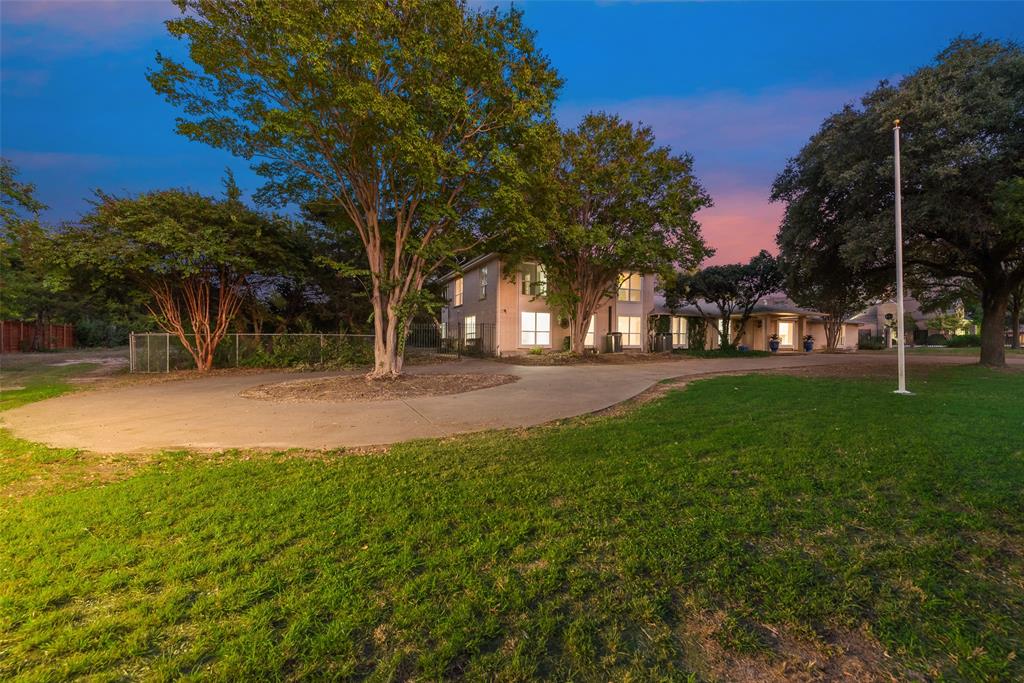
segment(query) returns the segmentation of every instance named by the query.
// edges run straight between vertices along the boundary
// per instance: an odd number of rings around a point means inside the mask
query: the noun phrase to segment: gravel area
[[[456,394],[508,384],[517,380],[518,376],[507,374],[439,374],[406,374],[395,379],[371,380],[362,375],[298,380],[260,385],[241,392],[242,398],[282,402],[317,402],[384,401],[410,398]]]

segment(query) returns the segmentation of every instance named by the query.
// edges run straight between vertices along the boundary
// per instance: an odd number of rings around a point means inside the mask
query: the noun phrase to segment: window
[[[685,317],[675,316],[671,318],[671,327],[672,343],[673,347],[682,348],[687,348],[687,321]]]
[[[487,266],[482,266],[479,271],[480,284],[479,285],[479,299],[484,301],[487,297],[488,277],[488,270]]]
[[[521,346],[550,346],[550,313],[542,312],[521,312]]]
[[[779,329],[780,345],[784,347],[792,347],[794,344],[794,322],[788,322],[780,321],[778,325]]]
[[[521,268],[522,287],[521,292],[525,295],[529,295],[535,297],[546,295],[546,274],[542,265],[536,264],[526,264]]]
[[[595,347],[595,333],[596,315],[592,315],[585,338],[584,347]]]
[[[625,302],[639,302],[641,295],[641,275],[636,273],[622,273],[618,293],[618,300]]]
[[[640,347],[640,324],[641,320],[640,316],[618,316],[618,332],[622,332],[622,342],[624,347]]]
[[[467,316],[464,321],[464,336],[465,340],[472,340],[477,338],[477,329],[475,316]]]
[[[454,286],[453,305],[456,306],[461,306],[463,302],[463,284],[464,286],[463,278],[460,277],[454,281],[453,288]]]

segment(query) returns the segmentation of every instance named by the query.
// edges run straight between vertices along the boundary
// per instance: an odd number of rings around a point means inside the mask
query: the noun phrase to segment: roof
[[[751,315],[776,315],[780,316],[797,315],[807,316],[813,319],[823,319],[829,317],[825,313],[797,306],[791,299],[780,293],[775,293],[762,298],[752,310]],[[686,305],[673,310],[668,308],[662,295],[658,295],[652,314],[717,318],[721,317],[721,312],[716,304],[700,299],[700,309],[695,305]]]
[[[460,265],[457,270],[453,270],[449,271],[439,278],[441,282],[446,282],[461,276],[465,272],[479,265],[482,265],[500,256],[496,252],[491,252],[471,259]]]

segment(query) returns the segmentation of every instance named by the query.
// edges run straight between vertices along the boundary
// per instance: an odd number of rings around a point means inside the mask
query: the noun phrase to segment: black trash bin
[[[622,352],[622,333],[618,332],[613,332],[605,335],[605,352],[610,353],[618,353]]]
[[[653,352],[667,352],[672,350],[672,338],[670,333],[659,333],[654,336]]]

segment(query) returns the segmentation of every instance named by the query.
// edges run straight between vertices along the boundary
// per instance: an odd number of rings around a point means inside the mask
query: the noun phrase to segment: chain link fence
[[[215,351],[213,363],[214,368],[247,367],[281,368],[290,367],[348,368],[373,366],[374,335],[323,333],[278,333],[274,334],[230,333],[225,336]],[[472,326],[417,324],[410,327],[405,339],[405,356],[434,355],[457,357],[494,355],[495,345],[494,325],[480,324]],[[173,371],[195,369],[195,361],[175,334],[161,333],[131,333],[129,343],[130,371],[134,373],[165,373]],[[194,343],[195,335],[186,335],[190,345]]]

